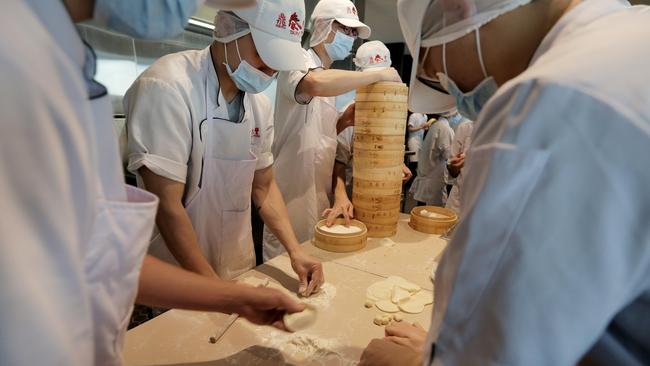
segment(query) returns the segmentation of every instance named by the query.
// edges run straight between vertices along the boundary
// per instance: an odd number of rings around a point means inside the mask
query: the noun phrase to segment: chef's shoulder
[[[189,50],[162,56],[147,68],[138,78],[135,83],[152,82],[160,83],[176,89],[183,89],[190,90],[204,82],[205,78],[202,69],[202,58],[204,50]]]

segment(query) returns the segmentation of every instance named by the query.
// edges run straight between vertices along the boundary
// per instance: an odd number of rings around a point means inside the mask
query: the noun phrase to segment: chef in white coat
[[[0,16],[0,62],[2,66],[0,107],[4,115],[0,130],[0,193],[7,213],[0,222],[0,244],[4,255],[0,256],[0,320],[2,327],[0,346],[1,363],[8,365],[120,365],[122,344],[134,300],[147,305],[239,313],[250,321],[282,327],[281,318],[284,311],[294,312],[304,308],[279,291],[244,286],[200,276],[145,256],[157,205],[156,196],[133,187],[125,186],[111,118],[111,104],[105,88],[94,79],[95,55],[82,41],[73,23],[95,17],[100,23],[138,37],[168,37],[181,31],[198,3],[187,1],[158,2],[148,7],[135,5],[130,1],[111,1],[6,0]]]
[[[437,270],[433,320],[426,343],[420,338],[401,337],[393,339],[414,349],[386,340],[373,340],[363,357],[361,365],[471,365],[475,364],[512,365],[650,365],[650,228],[648,221],[650,202],[650,171],[645,157],[650,156],[650,52],[650,8],[613,0],[560,1],[460,0],[399,0],[398,9],[402,30],[415,61],[414,74],[423,85],[410,94],[411,103],[439,108],[457,103],[460,113],[475,121],[462,204],[465,215]]]
[[[380,81],[395,81],[402,80],[393,68],[372,73],[330,69],[332,62],[347,58],[357,37],[364,39],[370,36],[370,28],[359,20],[355,5],[350,0],[321,0],[315,7],[311,17],[312,31],[308,50],[303,51],[302,59],[307,71],[280,72],[278,78],[275,112],[275,135],[273,145],[277,182],[287,205],[292,224],[299,242],[310,240],[313,236],[314,227],[324,210],[330,207],[332,191],[332,173],[336,151],[336,135],[354,122],[354,105],[349,106],[342,114],[336,108],[335,97],[360,87]],[[269,227],[265,225],[263,251],[265,261],[283,252],[284,248]]]
[[[251,198],[268,228],[277,235],[291,257],[293,267],[300,279],[300,292],[307,296],[318,289],[323,281],[322,265],[305,253],[293,233],[284,202],[275,182],[271,146],[273,139],[273,117],[271,105],[265,95],[261,94],[272,82],[278,70],[294,70],[303,68],[300,40],[303,32],[304,6],[300,0],[260,0],[258,6],[232,12],[220,11],[215,18],[214,43],[203,50],[191,50],[165,56],[144,71],[127,92],[124,100],[129,136],[129,169],[137,175],[139,184],[160,197],[161,203],[157,218],[157,229],[149,252],[157,257],[201,274],[231,279],[254,267],[255,259],[251,227]]]
[[[350,199],[352,192],[353,143],[354,130],[354,126],[350,126],[337,135],[337,141],[336,158],[333,173],[333,182],[334,202],[331,208],[327,209],[322,215],[327,218],[327,224],[331,225],[337,217],[342,216],[349,224],[349,220],[354,217],[354,208]],[[354,62],[357,70],[364,72],[376,72],[390,68],[392,63],[389,49],[380,41],[367,41],[358,48],[354,58]],[[406,165],[402,165],[403,177],[403,182],[407,182],[412,177],[412,173]]]
[[[453,186],[449,194],[445,207],[452,210],[459,216],[461,212],[461,193],[464,181],[464,174],[465,158],[470,148],[473,128],[474,125],[472,121],[461,117],[461,122],[459,122],[456,128],[453,142],[451,148],[451,157],[448,162],[447,167],[448,176],[453,179]]]
[[[446,167],[449,159],[452,155],[451,151],[451,147],[454,137],[454,133],[448,121],[445,117],[440,117],[436,120],[431,120],[426,123],[429,125],[428,132],[420,148],[418,159],[417,174],[410,189],[412,195],[419,205],[423,205],[444,206],[447,199],[447,185],[449,182],[449,176]]]

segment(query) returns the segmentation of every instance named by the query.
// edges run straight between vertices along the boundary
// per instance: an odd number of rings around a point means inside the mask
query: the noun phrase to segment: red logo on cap
[[[356,7],[352,6],[347,8],[347,13],[350,14],[357,15],[357,12]]]
[[[293,12],[290,17],[289,19],[289,23],[290,33],[294,35],[301,35],[303,27],[298,16],[296,12]]]
[[[286,17],[284,13],[280,13],[276,21],[276,25],[275,26],[279,28],[286,29]]]
[[[252,137],[256,137],[259,138],[260,136],[260,129],[257,127],[251,130],[251,135]]]

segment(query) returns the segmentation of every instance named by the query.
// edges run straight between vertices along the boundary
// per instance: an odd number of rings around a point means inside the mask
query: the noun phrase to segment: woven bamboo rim
[[[458,217],[454,211],[445,208],[434,206],[419,206],[414,208],[411,212],[409,224],[414,230],[430,234],[440,235],[444,233],[452,226],[457,223]],[[433,218],[427,217],[421,214],[422,209],[431,212],[433,212],[447,216],[447,218]]]
[[[326,225],[326,220],[320,220],[315,227],[314,245],[321,249],[333,252],[353,252],[364,248],[367,243],[367,229],[364,223],[357,220],[351,220],[350,225],[358,227],[362,229],[361,232],[349,234],[337,234],[324,231],[321,228]],[[336,219],[334,223],[335,224],[345,225],[345,219]]]

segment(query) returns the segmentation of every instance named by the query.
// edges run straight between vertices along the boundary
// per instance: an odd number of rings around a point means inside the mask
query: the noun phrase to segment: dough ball
[[[397,322],[399,322],[403,321],[404,318],[402,314],[401,313],[397,313],[393,315],[393,319]]]
[[[391,301],[389,300],[381,300],[374,304],[378,309],[384,312],[389,313],[394,313],[399,311],[399,310],[398,306]]]
[[[375,305],[374,301],[370,300],[366,300],[364,304],[364,307],[367,308],[371,308]]]
[[[315,307],[311,305],[307,305],[307,307],[303,311],[296,313],[290,314],[286,313],[283,318],[284,324],[287,328],[289,330],[293,332],[301,331],[310,327],[316,322],[317,316],[317,311]]]
[[[374,319],[373,318],[373,323],[376,325],[381,326],[383,321],[383,317],[380,313],[380,315],[376,315]]]

